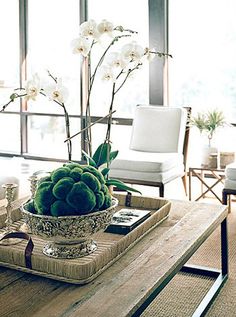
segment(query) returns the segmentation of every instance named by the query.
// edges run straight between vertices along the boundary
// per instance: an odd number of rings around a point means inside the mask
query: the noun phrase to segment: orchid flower
[[[99,72],[100,76],[103,81],[108,82],[110,81],[114,83],[116,79],[115,75],[113,71],[112,67],[108,66],[102,66]]]
[[[107,63],[109,66],[123,69],[127,66],[128,62],[126,58],[125,60],[122,55],[120,53],[116,52],[113,52],[109,54],[106,59]]]
[[[88,55],[91,47],[91,43],[88,38],[82,37],[81,37],[74,39],[71,43],[72,48],[72,52],[75,54],[80,54],[84,56],[85,58]]]
[[[34,74],[32,79],[28,80],[25,84],[25,91],[26,95],[25,98],[27,101],[31,99],[31,100],[35,101],[37,96],[38,96],[41,90],[40,81],[40,79],[38,75],[36,74]]]
[[[64,103],[68,96],[68,92],[67,88],[62,85],[62,81],[63,80],[59,79],[52,85],[50,85],[45,88],[44,89],[45,95],[49,97],[49,100],[51,100],[61,103],[59,104],[64,104]]]
[[[100,21],[102,22],[98,24],[97,29],[98,31],[101,35],[106,34],[112,37],[113,37],[113,35],[114,25],[110,22],[104,19],[104,20]]]
[[[80,25],[80,35],[84,37],[90,37],[94,39],[98,39],[100,36],[100,34],[98,30],[96,22],[94,20],[90,20],[85,22]]]
[[[143,50],[142,46],[138,45],[137,42],[133,41],[133,42],[127,44],[123,46],[121,51],[124,58],[127,59],[132,62],[139,62],[141,58],[142,58],[144,54],[144,48]]]

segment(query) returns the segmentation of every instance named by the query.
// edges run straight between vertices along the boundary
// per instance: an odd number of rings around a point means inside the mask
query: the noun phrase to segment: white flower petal
[[[122,55],[121,55],[117,52],[113,52],[108,55],[107,56],[106,60],[108,65],[112,67],[118,67],[122,69],[126,67],[128,63],[127,59],[124,59]]]
[[[25,92],[26,94],[25,98],[27,101],[30,100],[30,99],[35,101],[37,96],[39,95],[41,88],[40,82],[40,78],[39,78],[38,74],[34,74],[31,80],[26,81],[25,86]]]
[[[139,61],[142,57],[144,54],[144,49],[139,45],[135,42],[132,42],[127,44],[122,47],[122,55],[123,55],[125,59],[129,59],[131,61]]]
[[[57,83],[50,85],[49,85],[46,87],[44,89],[45,94],[48,96],[49,100],[53,100],[58,102],[60,103],[64,103],[66,100],[68,96],[68,92],[67,88],[62,85],[62,80],[60,79],[58,79]]]
[[[84,56],[85,58],[89,53],[91,45],[91,43],[88,39],[83,37],[78,37],[80,38],[75,39],[71,42],[72,50],[73,53],[76,54],[80,54]]]
[[[109,66],[102,66],[99,71],[100,76],[103,81],[108,81],[115,82],[116,78],[115,79],[115,75],[112,68]]]
[[[100,21],[102,22],[98,24],[97,29],[99,33],[103,35],[104,34],[109,34],[107,35],[112,36],[113,34],[114,25],[110,22],[104,19],[104,20]]]
[[[94,20],[90,20],[85,22],[80,25],[80,34],[84,37],[92,37],[94,39],[98,39],[100,35],[100,33],[98,31],[96,22]]]

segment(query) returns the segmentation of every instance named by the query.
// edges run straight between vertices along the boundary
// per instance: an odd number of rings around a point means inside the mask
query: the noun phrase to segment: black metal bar
[[[219,270],[212,268],[202,266],[192,265],[184,265],[181,269],[180,271],[184,273],[199,275],[205,276],[213,278],[219,278],[217,277],[221,274],[221,270]]]
[[[224,275],[228,275],[228,243],[227,226],[227,218],[225,218],[221,224],[221,260],[222,274]]]
[[[227,279],[227,275],[225,276],[224,276],[221,274],[220,274],[214,283],[205,296],[193,314],[192,317],[200,317],[205,315],[207,311],[210,307],[216,297],[223,286]]]
[[[133,317],[139,317],[144,311],[151,303],[157,296],[165,287],[171,280],[179,271],[178,267],[176,270],[175,270],[165,279],[163,281],[149,296],[140,307],[136,310],[132,316]]]
[[[223,189],[222,196],[222,203],[225,205],[227,205],[227,201],[228,193],[224,190],[226,189]],[[230,193],[229,195],[229,200],[230,198]]]
[[[164,197],[164,185],[162,182],[161,185],[159,187],[159,195],[160,197]]]

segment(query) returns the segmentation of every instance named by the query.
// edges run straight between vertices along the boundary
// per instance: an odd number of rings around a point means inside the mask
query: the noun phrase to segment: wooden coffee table
[[[161,225],[154,229],[116,262],[106,270],[91,283],[81,286],[61,282],[1,267],[0,272],[0,311],[3,316],[8,316],[15,312],[20,316],[30,316],[39,317],[60,316],[81,317],[91,316],[95,317],[134,316],[139,316],[143,311],[180,270],[193,273],[215,277],[215,282],[197,309],[194,316],[199,316],[203,315],[227,279],[228,272],[227,225],[227,207],[222,205],[214,205],[194,202],[172,201],[171,211],[168,219],[164,221]],[[218,226],[221,226],[221,270],[212,269],[194,266],[183,266]]]

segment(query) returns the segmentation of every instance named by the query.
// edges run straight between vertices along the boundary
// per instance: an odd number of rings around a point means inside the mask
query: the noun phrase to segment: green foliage
[[[106,181],[106,185],[108,186],[112,185],[118,188],[119,189],[124,190],[130,192],[130,191],[139,193],[140,195],[141,193],[140,191],[126,185],[121,181],[119,180],[114,179],[110,179]]]
[[[133,188],[126,185],[121,181],[113,179],[111,181],[109,178],[109,173],[110,169],[109,167],[112,161],[117,157],[118,153],[118,151],[111,151],[111,145],[108,143],[102,143],[97,149],[94,154],[92,158],[86,153],[84,151],[85,157],[86,155],[87,162],[93,170],[94,171],[95,170],[99,171],[99,168],[104,164],[108,165],[107,166],[101,170],[100,175],[101,173],[103,177],[103,181],[104,179],[107,186],[113,185],[117,187],[119,189],[131,192],[136,192],[141,194],[141,192]]]
[[[102,169],[101,172],[104,177],[107,176],[110,170],[110,169],[106,167],[107,168]]]
[[[84,172],[89,172],[99,179],[100,183],[103,184],[105,183],[105,180],[102,174],[99,170],[92,166],[88,166],[90,165],[86,166],[84,169]]]
[[[103,192],[102,191],[98,191],[100,192],[95,193],[96,199],[96,204],[95,209],[98,210],[103,206],[105,200],[105,196]]]
[[[83,165],[80,165],[79,163],[69,162],[71,163],[67,163],[63,164],[63,167],[70,168],[71,170],[75,168],[78,168],[83,169]]]
[[[29,201],[26,205],[26,207],[25,207],[27,211],[31,212],[32,213],[36,213],[35,206],[34,205],[34,201]]]
[[[107,194],[106,193],[104,201],[103,208],[106,209],[111,205],[112,199],[111,195]]]
[[[35,195],[34,201],[34,205],[37,212],[39,214],[45,215],[50,213],[50,208],[56,199],[56,198],[53,194],[53,189],[54,183],[50,181],[46,181],[44,182],[43,182],[39,185]]]
[[[104,164],[111,161],[109,159],[110,157],[111,149],[111,145],[108,143],[102,143],[96,150],[92,158],[95,163],[97,168]]]
[[[91,166],[96,167],[96,163],[83,149],[82,152],[84,155],[87,161],[87,164]]]
[[[71,177],[63,177],[54,185],[53,190],[53,195],[58,199],[62,199],[60,200],[66,199],[67,194],[69,193],[73,186],[75,182]]]
[[[81,181],[83,181],[91,190],[92,188],[92,191],[96,192],[100,191],[101,187],[101,184],[97,177],[95,176],[89,172],[84,172],[81,177]]]
[[[65,216],[76,215],[76,209],[69,205],[66,201],[62,200],[56,200],[51,206],[50,211],[52,216],[57,216],[55,217],[61,216]]]
[[[116,151],[114,151],[110,152],[109,160],[110,164],[117,156],[119,152],[118,151],[117,149]]]
[[[26,208],[27,210],[34,213],[46,215],[61,216],[76,215],[87,214],[94,211],[103,210],[111,206],[112,198],[106,185],[103,175],[94,167],[87,165],[82,166],[76,163],[70,163],[53,171],[47,178],[41,179],[35,194],[34,202]]]
[[[197,115],[190,118],[190,126],[194,126],[198,128],[202,134],[204,131],[207,135],[210,142],[213,136],[217,129],[217,128],[225,126],[226,124],[225,118],[223,112],[219,110],[215,109],[214,110],[203,113],[197,113]]]
[[[55,183],[59,180],[64,177],[68,177],[70,174],[71,169],[67,167],[63,167],[59,168],[53,171],[51,175],[51,180]]]
[[[79,215],[80,214],[86,214],[92,211],[96,205],[96,197],[94,193],[84,182],[81,181],[74,184],[71,190],[67,196],[66,201],[71,207],[76,209]]]
[[[73,181],[79,181],[81,178],[81,174],[82,176],[83,170],[79,167],[75,167],[75,168],[71,170],[69,176],[75,180]]]

